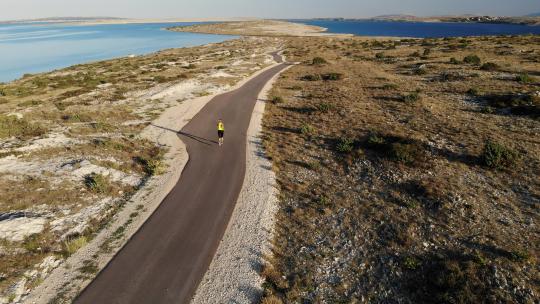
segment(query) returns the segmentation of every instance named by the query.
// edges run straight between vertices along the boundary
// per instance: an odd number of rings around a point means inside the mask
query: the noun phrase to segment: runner
[[[222,146],[223,144],[224,138],[224,134],[225,128],[224,130],[224,125],[221,119],[219,119],[218,122],[217,128],[218,130],[219,146]]]

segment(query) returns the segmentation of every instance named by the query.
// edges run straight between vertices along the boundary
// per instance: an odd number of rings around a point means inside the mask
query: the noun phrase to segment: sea
[[[142,55],[170,48],[189,47],[221,42],[236,37],[232,36],[198,34],[167,31],[166,28],[171,26],[192,25],[196,23],[162,23],[140,24],[88,25],[45,24],[28,23],[30,24],[0,24],[0,82],[6,82],[20,78],[23,74],[45,72],[78,64],[110,59],[132,55]]]
[[[540,34],[540,26],[535,26],[512,24],[480,23],[456,23],[434,22],[408,22],[386,21],[342,21],[320,20],[293,20],[296,22],[327,28],[329,33],[337,33],[352,34],[360,36],[383,36],[400,37],[423,38],[459,37],[476,36],[515,35]]]
[[[237,37],[229,36],[174,32],[166,30],[167,27],[192,25],[197,23],[156,23],[100,25],[70,25],[64,24],[31,23],[27,24],[0,24],[0,82],[8,82],[19,78],[26,74],[45,72],[73,65],[133,55],[142,55],[170,48],[189,47],[225,41]],[[344,33],[362,36],[391,36],[424,38],[429,37],[439,37],[540,34],[540,26],[532,26],[508,24],[460,23],[433,23],[411,22],[371,21],[290,20],[297,22],[324,27],[331,33]]]

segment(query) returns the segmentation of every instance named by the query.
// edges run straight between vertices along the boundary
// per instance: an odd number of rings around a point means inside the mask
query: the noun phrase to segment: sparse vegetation
[[[501,144],[490,140],[485,144],[482,156],[483,162],[488,167],[496,169],[512,169],[517,159],[517,153]]]
[[[490,62],[489,62],[482,64],[482,65],[480,69],[486,71],[495,71],[499,69],[500,68],[498,64]]]
[[[509,81],[506,70],[536,72],[535,63],[514,52],[499,54],[506,44],[518,49],[539,51],[537,36],[401,40],[398,49],[394,40],[380,40],[363,44],[364,38],[356,37],[339,41],[320,38],[287,38],[290,61],[309,62],[314,52],[324,53],[326,58],[339,58],[323,68],[303,64],[289,69],[275,85],[274,92],[288,101],[286,105],[269,105],[264,120],[264,144],[274,165],[280,192],[279,209],[268,270],[263,271],[265,297],[286,303],[348,303],[363,298],[367,302],[380,303],[390,301],[406,303],[524,303],[534,301],[537,288],[533,269],[537,268],[538,236],[524,224],[521,214],[526,213],[533,223],[540,215],[529,202],[538,196],[539,164],[538,145],[533,132],[538,128],[537,112],[538,94],[530,84]],[[302,75],[320,75],[331,71],[342,73],[344,81],[302,82]],[[317,133],[308,137],[296,130],[306,123],[316,125]],[[321,103],[335,105],[329,114],[318,110]],[[424,68],[424,77],[414,77],[417,68]],[[302,85],[302,94],[287,89]],[[487,73],[481,71],[505,71],[505,73]],[[456,58],[467,58],[462,65]],[[423,56],[426,47],[433,51]],[[378,53],[384,54],[384,58],[376,58]],[[490,145],[484,141],[492,137]]]
[[[479,65],[481,62],[481,58],[476,55],[469,55],[465,57],[464,56],[463,62],[469,64],[475,65]]]
[[[532,82],[534,80],[526,73],[521,73],[523,74],[519,74],[516,78],[516,81],[521,82],[519,83],[527,84]]]
[[[312,59],[312,64],[315,65],[323,65],[328,63],[324,58],[320,57],[316,57]]]
[[[401,96],[401,99],[403,102],[411,104],[416,102],[420,100],[421,98],[420,94],[417,92],[411,92],[411,93],[404,95]]]

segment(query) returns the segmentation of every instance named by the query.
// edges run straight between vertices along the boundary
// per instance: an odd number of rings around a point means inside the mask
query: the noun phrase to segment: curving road
[[[257,98],[264,85],[275,75],[285,68],[286,64],[281,64],[262,73],[238,89],[215,97],[179,132],[179,137],[185,142],[190,158],[177,184],[155,212],[117,255],[97,277],[79,296],[74,302],[79,304],[154,303],[189,303],[197,287],[209,266],[226,229],[244,180],[246,153],[246,134]],[[225,126],[225,143],[221,148],[217,144],[217,136],[216,125],[219,118],[223,119]],[[273,54],[275,59],[282,63],[280,55]]]

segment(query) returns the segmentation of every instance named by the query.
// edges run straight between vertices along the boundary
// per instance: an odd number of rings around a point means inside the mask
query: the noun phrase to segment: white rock
[[[23,217],[2,221],[0,223],[0,239],[19,242],[24,240],[28,236],[42,232],[46,223],[46,219],[42,218],[27,218]]]

